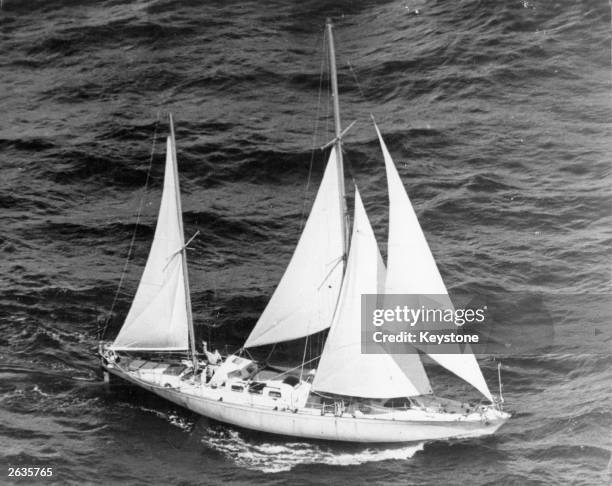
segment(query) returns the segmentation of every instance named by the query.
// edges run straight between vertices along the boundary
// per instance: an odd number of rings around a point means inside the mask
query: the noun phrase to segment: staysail
[[[163,190],[155,234],[149,255],[134,300],[124,323],[112,346],[114,350],[178,351],[189,350],[189,329],[184,279],[185,277],[181,252],[185,245],[178,202],[179,195],[179,185],[173,161],[174,148],[172,138],[168,136]]]
[[[339,190],[339,184],[336,151],[332,150],[312,209],[291,260],[271,299],[245,343],[245,347],[252,347],[296,339],[324,330],[330,326],[340,289],[343,271],[343,226]]]
[[[431,388],[418,354],[403,355],[401,360],[402,368],[391,355],[381,350],[381,354],[361,354],[361,294],[378,294],[384,281],[385,271],[376,240],[358,191],[356,187],[354,225],[346,272],[338,306],[313,382],[313,389],[317,391],[358,397],[381,398],[390,398],[402,396],[412,396],[431,393]]]
[[[389,231],[387,273],[385,293],[390,294],[437,295],[443,308],[453,309],[453,306],[435,261],[409,198],[378,128],[375,124],[385,162],[390,203],[389,212]],[[457,354],[428,354],[436,362],[472,385],[492,402],[493,399],[476,360],[469,345],[462,350],[457,344]]]

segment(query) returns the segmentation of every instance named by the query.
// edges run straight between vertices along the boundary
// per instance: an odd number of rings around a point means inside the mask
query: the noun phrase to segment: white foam
[[[40,389],[38,385],[34,385],[34,386],[32,389],[32,391],[44,397],[49,397],[50,395],[44,392]]]
[[[424,447],[424,442],[383,446],[350,444],[346,445],[299,441],[284,441],[280,438],[271,440],[263,437],[246,437],[238,431],[223,425],[211,425],[202,421],[191,422],[175,412],[166,413],[141,406],[137,408],[154,414],[186,432],[194,433],[202,437],[196,437],[204,446],[221,454],[239,467],[269,473],[286,472],[299,465],[320,464],[338,466],[347,466],[389,460],[405,460],[411,458]],[[203,428],[197,424],[205,424]]]
[[[388,460],[405,460],[411,458],[419,451],[423,450],[424,443],[413,443],[408,445],[386,446],[355,445],[345,446],[334,444],[323,444],[304,442],[275,442],[259,441],[255,439],[245,439],[238,431],[221,427],[211,427],[205,433],[201,440],[204,445],[220,453],[241,467],[271,473],[287,471],[298,465],[311,464],[321,464],[339,466],[357,465],[369,462],[378,462]]]
[[[162,419],[167,421],[172,425],[186,432],[189,432],[193,429],[194,423],[190,421],[185,417],[173,411],[167,413],[154,409],[148,408],[144,406],[138,406],[137,408],[142,411],[148,412],[153,414]]]

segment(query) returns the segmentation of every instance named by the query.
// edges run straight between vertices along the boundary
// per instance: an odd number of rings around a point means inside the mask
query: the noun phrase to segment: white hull
[[[294,412],[290,410],[278,410],[246,404],[233,403],[217,398],[198,396],[178,389],[154,385],[113,367],[104,367],[111,373],[205,417],[248,429],[274,434],[311,439],[368,443],[395,443],[476,437],[493,434],[510,416],[501,412],[495,412],[500,416],[479,420],[461,419],[440,420],[440,414],[432,415],[432,420],[409,420],[369,417],[363,418],[344,415],[340,416],[315,414],[304,409]]]

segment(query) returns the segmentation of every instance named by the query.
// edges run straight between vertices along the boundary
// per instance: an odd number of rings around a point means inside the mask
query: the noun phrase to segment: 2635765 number
[[[49,477],[53,476],[53,467],[8,467],[8,477]]]

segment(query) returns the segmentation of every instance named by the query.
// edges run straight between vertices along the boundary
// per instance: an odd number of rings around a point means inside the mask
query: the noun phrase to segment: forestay
[[[187,305],[185,291],[183,265],[180,252],[184,245],[178,206],[179,185],[173,165],[172,156],[173,152],[172,139],[168,136],[163,191],[153,243],[133,302],[124,324],[112,346],[116,350],[141,350],[180,351],[189,349]]]
[[[375,124],[385,162],[389,196],[389,233],[387,271],[385,294],[404,294],[425,295],[438,294],[441,308],[453,309],[453,306],[435,261],[409,198],[378,128]],[[472,385],[491,401],[492,397],[481,371],[469,345],[462,349],[457,345],[457,354],[434,354],[428,353],[430,357],[444,367]]]
[[[315,391],[359,397],[378,398],[387,398],[420,395],[432,392],[418,354],[403,355],[400,362],[410,374],[409,379],[392,356],[387,354],[380,348],[381,354],[361,354],[361,294],[377,294],[381,289],[385,276],[384,265],[374,235],[359,194],[356,187],[354,225],[346,272],[338,306],[317,370],[312,386]]]
[[[337,161],[335,151],[332,149],[318,193],[300,239],[290,262],[271,299],[245,343],[245,347],[252,347],[296,339],[324,330],[330,326],[339,293],[343,271],[343,261],[342,218],[340,200]]]

